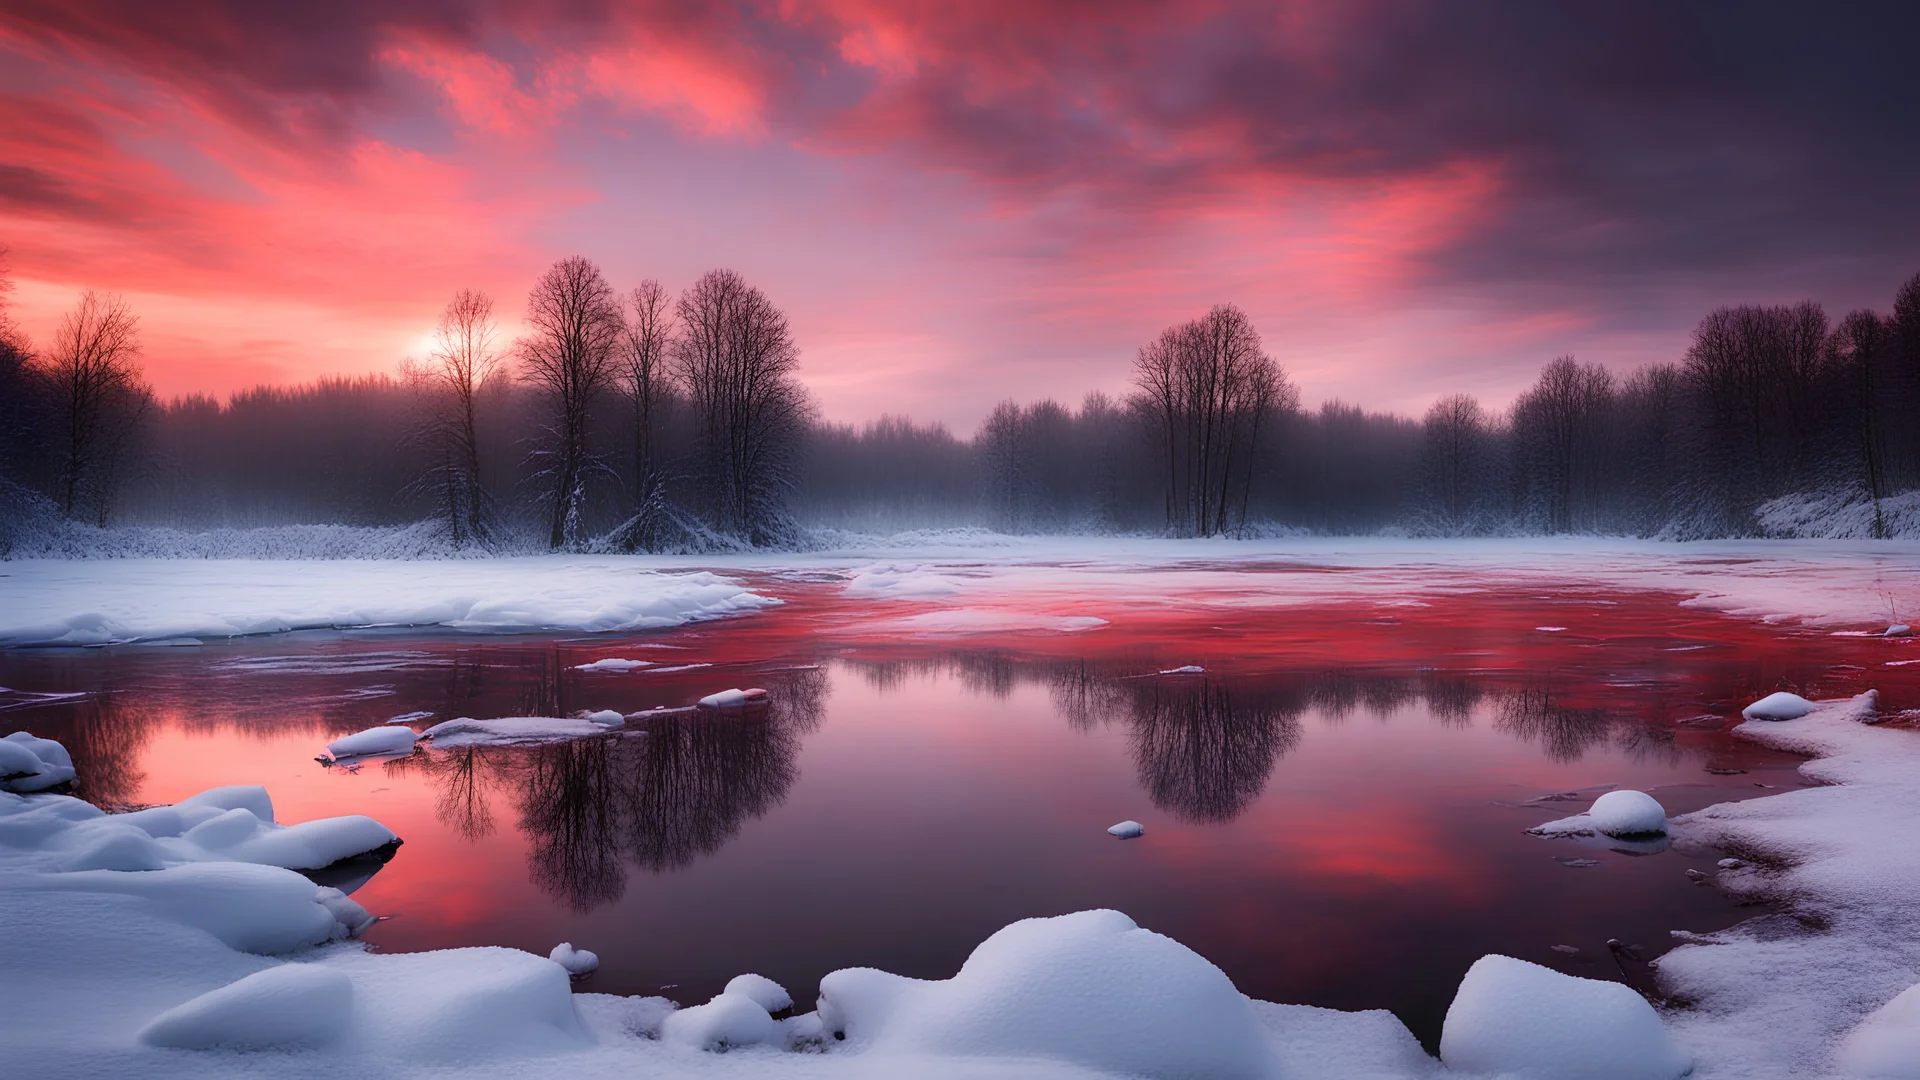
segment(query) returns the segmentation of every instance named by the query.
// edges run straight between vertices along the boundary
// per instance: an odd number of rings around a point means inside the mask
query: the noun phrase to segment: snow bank
[[[219,638],[317,628],[431,625],[469,632],[622,631],[656,628],[756,610],[779,601],[754,594],[733,581],[706,572],[672,573],[637,568],[633,560],[609,557],[549,556],[456,562],[386,562],[359,560],[305,563],[294,574],[287,563],[255,560],[205,561],[135,560],[97,561],[13,561],[0,579],[0,645],[84,645],[180,637]]]
[[[151,1046],[198,1050],[225,1048],[256,1050],[321,1046],[335,1041],[346,1031],[353,1011],[353,985],[343,973],[319,965],[288,964],[258,972],[199,996],[160,1015],[138,1032],[138,1040]]]
[[[549,952],[549,959],[557,963],[571,975],[583,975],[598,969],[600,961],[597,954],[587,950],[577,949],[569,942],[562,942]]]
[[[406,754],[413,750],[416,736],[409,728],[395,726],[384,726],[360,731],[330,742],[327,747],[329,754],[336,759],[363,756],[389,754]]]
[[[1821,702],[1799,720],[1744,722],[1734,733],[1780,749],[1817,756],[1799,771],[1820,785],[1713,807],[1674,820],[1677,837],[1733,851],[1742,862],[1715,875],[1721,888],[1740,899],[1779,901],[1786,911],[1720,932],[1691,939],[1656,962],[1662,988],[1694,1005],[1669,1017],[1676,1033],[1701,1059],[1698,1079],[1782,1080],[1835,1075],[1843,1040],[1920,979],[1920,845],[1920,732],[1900,726],[1876,726],[1876,695],[1869,692],[1850,699]],[[1891,1031],[1906,1007],[1888,1013]]]
[[[444,749],[480,745],[522,745],[564,741],[607,733],[612,725],[591,718],[515,717],[480,719],[460,717],[428,727],[420,736],[437,748]]]
[[[824,1028],[879,1055],[1045,1058],[1100,1072],[1145,1077],[1269,1078],[1275,1073],[1275,1058],[1253,1009],[1219,969],[1172,939],[1141,929],[1119,912],[1103,910],[1015,922],[978,945],[954,978],[927,983],[863,969],[838,971],[822,979],[818,1010]]]
[[[1875,505],[1856,491],[1844,490],[1830,493],[1798,493],[1780,497],[1761,504],[1756,511],[1757,524],[1770,536],[1816,539],[1872,539],[1878,536],[1920,538],[1920,491],[1907,492],[1880,500],[1878,510],[1880,531],[1876,532]]]
[[[1846,1072],[1874,1080],[1920,1080],[1920,985],[1915,985],[1902,992],[1871,1015],[1848,1035],[1839,1049],[1837,1064]]]
[[[1510,1076],[1531,1080],[1674,1080],[1690,1071],[1693,1062],[1675,1044],[1652,1007],[1629,987],[1618,983],[1578,978],[1510,957],[1489,954],[1475,963],[1466,974],[1445,1017],[1440,1048],[1442,1062],[1452,1071]]]
[[[70,756],[63,746],[55,741],[36,737],[25,731],[16,731],[0,740],[0,790],[17,793],[38,792],[73,781],[76,775]]]

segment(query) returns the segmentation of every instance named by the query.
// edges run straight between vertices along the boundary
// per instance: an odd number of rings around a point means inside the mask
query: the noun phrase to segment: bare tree
[[[430,492],[454,546],[487,542],[493,530],[494,505],[482,479],[478,411],[481,388],[498,370],[500,363],[492,300],[484,293],[462,288],[448,304],[436,326],[433,351],[426,363],[409,369],[408,376],[422,397],[424,407],[417,439],[424,443],[431,463],[422,478],[422,486]]]
[[[756,544],[773,541],[786,523],[786,500],[797,472],[798,454],[811,409],[797,379],[798,353],[785,315],[734,270],[714,270],[702,276],[677,300],[676,309],[680,330],[671,353],[674,372],[691,403],[697,425],[702,476],[715,524],[722,530]]]
[[[516,345],[524,379],[538,388],[547,399],[544,435],[536,450],[537,480],[547,488],[550,502],[549,543],[552,550],[579,544],[586,514],[586,484],[597,465],[589,445],[592,405],[615,378],[615,350],[623,327],[618,300],[596,265],[578,255],[558,261],[542,276],[529,295],[527,319],[531,332]]]
[[[1873,537],[1883,539],[1889,536],[1880,502],[1888,495],[1885,431],[1889,425],[1883,417],[1890,399],[1887,368],[1893,349],[1887,321],[1871,310],[1862,309],[1846,316],[1827,341],[1825,361],[1837,391],[1837,421],[1856,435],[1860,484],[1873,506]]]
[[[666,487],[658,429],[668,389],[666,365],[674,333],[673,300],[660,282],[650,279],[633,289],[628,298],[619,350],[622,383],[632,409],[632,514],[628,521],[615,530],[615,539],[627,549],[652,549],[657,541]]]
[[[122,297],[88,292],[60,324],[45,365],[60,429],[61,455],[55,495],[62,514],[71,519],[92,508],[96,523],[104,525],[110,512],[112,496],[132,440],[151,402],[151,393],[140,376],[137,319]]]
[[[1231,305],[1220,305],[1198,320],[1172,327],[1141,349],[1135,364],[1135,384],[1146,411],[1158,419],[1158,435],[1167,463],[1167,526],[1202,537],[1227,529],[1233,493],[1239,487],[1243,524],[1262,423],[1279,407],[1291,407],[1297,395],[1273,360],[1262,352],[1259,335],[1244,312]]]
[[[1593,526],[1593,480],[1605,464],[1600,455],[1603,444],[1599,436],[1613,395],[1613,379],[1606,369],[1594,364],[1580,364],[1570,355],[1557,358],[1544,368],[1536,384],[1515,402],[1513,421],[1517,475],[1526,495],[1533,501],[1548,532],[1562,533]]]
[[[1456,535],[1469,530],[1483,508],[1482,501],[1491,418],[1475,398],[1467,394],[1454,394],[1435,402],[1424,417],[1421,481],[1426,495],[1424,510],[1442,532]]]

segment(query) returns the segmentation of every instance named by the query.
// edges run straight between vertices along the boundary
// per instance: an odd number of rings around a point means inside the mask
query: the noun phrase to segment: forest
[[[1724,306],[1703,316],[1683,353],[1622,375],[1567,354],[1544,363],[1536,381],[1503,411],[1456,393],[1412,419],[1333,400],[1310,410],[1245,313],[1229,303],[1169,328],[1114,365],[1131,377],[1124,398],[1094,391],[1077,403],[1003,401],[970,438],[899,415],[858,427],[822,422],[799,375],[801,350],[784,311],[736,272],[712,270],[676,297],[651,279],[620,293],[590,260],[559,260],[530,289],[523,336],[507,339],[487,295],[462,289],[444,307],[429,356],[398,363],[395,373],[159,401],[144,380],[138,314],[119,296],[86,292],[47,341],[31,341],[0,305],[0,513],[12,531],[160,526],[189,530],[307,524],[424,525],[447,547],[480,551],[686,551],[805,546],[826,529],[870,533],[971,525],[1010,533],[1115,533],[1176,536],[1392,533],[1425,536],[1604,534],[1681,539],[1769,535],[1783,499],[1853,508],[1874,537],[1909,531],[1920,473],[1920,274],[1895,289],[1890,309],[1831,316],[1818,304]]]

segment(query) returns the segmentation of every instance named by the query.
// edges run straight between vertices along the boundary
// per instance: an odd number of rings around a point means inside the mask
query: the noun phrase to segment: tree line
[[[1684,355],[1621,375],[1567,355],[1553,360],[1505,411],[1453,394],[1414,420],[1335,401],[1309,410],[1245,313],[1228,304],[1166,329],[1138,349],[1125,397],[1093,392],[1078,404],[1002,402],[971,438],[893,415],[859,427],[822,423],[798,375],[800,353],[785,312],[733,270],[709,271],[677,296],[651,279],[620,293],[587,258],[560,259],[530,289],[523,335],[506,341],[488,295],[461,289],[442,311],[429,355],[402,363],[397,373],[158,402],[142,376],[138,319],[121,297],[86,293],[39,348],[7,316],[0,272],[0,512],[95,525],[134,523],[197,527],[308,523],[371,525],[431,521],[454,548],[640,551],[795,545],[820,526],[871,532],[976,525],[1013,533],[1112,531],[1201,537],[1283,529],[1452,535],[1608,533],[1682,538],[1763,534],[1765,502],[1796,493],[1837,493],[1872,508],[1875,532],[1887,533],[1880,503],[1920,484],[1920,274],[1897,290],[1890,311],[1856,310],[1834,323],[1818,304],[1720,307],[1701,320]]]

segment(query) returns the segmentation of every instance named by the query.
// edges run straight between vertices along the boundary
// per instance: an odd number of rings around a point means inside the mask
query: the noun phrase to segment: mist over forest
[[[1504,411],[1457,393],[1410,418],[1334,400],[1310,409],[1246,314],[1226,304],[1166,330],[1114,365],[1131,375],[1125,397],[1093,392],[1076,402],[1004,400],[970,438],[892,414],[858,426],[822,422],[799,375],[803,349],[776,303],[734,271],[710,271],[677,297],[651,280],[618,292],[589,260],[560,260],[531,289],[525,335],[507,339],[486,296],[463,290],[448,301],[429,356],[404,362],[396,373],[158,401],[143,377],[138,313],[117,296],[86,293],[48,341],[32,341],[0,311],[0,546],[21,555],[127,525],[197,530],[303,525],[412,526],[444,549],[678,551],[805,547],[829,530],[885,534],[920,528],[978,527],[1009,533],[1113,533],[1177,536],[1388,533],[1430,536],[1605,534],[1682,539],[1807,533],[1811,514],[1849,523],[1826,534],[1886,536],[1920,531],[1920,274],[1894,289],[1889,309],[1832,316],[1818,304],[1724,307],[1704,314],[1683,353],[1623,373],[1561,355]]]

